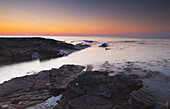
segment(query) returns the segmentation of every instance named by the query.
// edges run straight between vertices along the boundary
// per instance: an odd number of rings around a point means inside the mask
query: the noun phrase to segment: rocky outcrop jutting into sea
[[[46,59],[60,57],[67,55],[75,51],[76,51],[89,47],[89,45],[83,45],[79,44],[75,45],[69,44],[64,42],[51,39],[39,38],[0,38],[0,65],[5,64],[9,64],[18,62],[27,61],[35,59]]]

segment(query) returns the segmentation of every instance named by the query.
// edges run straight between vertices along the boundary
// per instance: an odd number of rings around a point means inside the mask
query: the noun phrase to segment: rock
[[[108,47],[108,44],[107,43],[103,43],[103,44],[98,47]]]
[[[105,48],[105,50],[110,50],[112,48]]]
[[[0,58],[0,63],[4,61],[6,61],[2,58]]]
[[[81,43],[75,45],[75,49],[79,50],[82,49],[89,47],[91,46],[86,44],[79,44]]]
[[[82,40],[85,42],[90,43],[94,43],[96,41],[88,40]]]
[[[9,105],[10,107],[22,109],[30,106],[38,104],[45,101],[46,100],[53,95],[55,91],[55,95],[58,95],[65,91],[68,83],[78,76],[85,67],[76,65],[64,65],[58,69],[54,69],[42,71],[37,74],[21,77],[15,78],[9,81],[7,81],[2,84],[0,84],[0,105]]]
[[[89,47],[89,45],[85,45],[79,44],[75,45],[69,44],[64,42],[51,39],[39,38],[0,38],[0,65],[7,64],[9,64],[18,62],[29,61],[34,59],[38,59],[42,60],[47,59],[61,57],[69,54],[78,50],[80,50]]]
[[[140,109],[150,109],[154,107],[152,106],[154,106],[156,102],[155,101],[154,95],[149,91],[147,89],[141,88],[140,90],[136,91],[133,92],[132,95],[131,101],[133,104],[135,108]]]
[[[121,75],[109,76],[105,73],[99,72],[94,72],[90,71],[82,74],[68,84],[67,89],[64,93],[63,91],[62,97],[60,100],[58,105],[53,108],[56,109],[146,109],[150,109],[154,106],[155,102],[154,97],[151,92],[146,89],[141,88],[143,87],[142,81],[137,78],[137,76],[133,75]]]
[[[71,65],[62,65],[64,66],[60,67],[59,71],[58,71],[55,69],[51,70],[51,76],[50,74],[51,78],[50,81],[50,86],[49,88],[51,93],[55,95],[56,95],[56,90],[58,94],[58,91],[60,95],[61,93],[61,92],[65,91],[66,87],[67,89],[67,84],[75,78],[79,76],[77,75],[80,75],[80,72],[86,67],[81,66]],[[58,72],[59,72],[60,73],[55,73]]]

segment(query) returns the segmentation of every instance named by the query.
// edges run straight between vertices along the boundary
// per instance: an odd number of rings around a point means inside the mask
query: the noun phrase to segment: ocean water
[[[2,66],[0,68],[0,83],[2,83],[13,78],[31,74],[36,73],[43,70],[49,70],[52,68],[58,68],[65,64],[73,64],[87,66],[87,70],[94,70],[109,71],[111,76],[121,73],[130,74],[134,73],[140,75],[146,87],[148,87],[153,90],[160,102],[170,101],[170,39],[158,39],[126,38],[106,37],[88,36],[90,37],[81,36],[77,37],[69,36],[37,36],[40,37],[50,38],[52,39],[59,40],[74,44],[80,43],[92,45],[90,47],[80,51],[75,52],[67,56],[59,58],[52,59],[44,61],[35,60],[33,61],[25,62],[14,64]],[[107,48],[98,47],[103,43],[108,43],[109,46]]]

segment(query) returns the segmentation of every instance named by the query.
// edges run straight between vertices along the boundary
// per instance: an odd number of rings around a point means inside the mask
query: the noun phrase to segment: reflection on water
[[[163,93],[170,93],[170,88],[168,88],[170,83],[169,79],[170,73],[169,74],[170,68],[170,40],[168,39],[140,39],[122,38],[100,37],[63,37],[65,36],[60,37],[56,36],[57,37],[51,36],[44,36],[44,37],[53,39],[60,40],[74,44],[79,43],[86,43],[92,45],[89,48],[76,52],[73,53],[68,56],[49,60],[43,61],[41,62],[38,60],[10,65],[0,67],[0,83],[1,83],[12,78],[26,75],[30,74],[35,73],[42,70],[48,70],[52,68],[57,68],[63,65],[64,64],[76,64],[81,65],[88,66],[88,69],[99,70],[107,70],[114,71],[113,74],[123,72],[131,72],[145,75],[143,74],[148,74],[149,71],[152,72],[156,71],[161,72],[161,75],[157,75],[161,77],[163,76],[167,77],[166,79],[154,77],[156,79],[150,78],[143,78],[145,83],[150,86],[152,86],[154,90],[157,86],[161,86],[160,91],[162,88],[167,90]],[[98,46],[102,44],[103,43],[108,43],[108,45],[107,49]],[[151,75],[146,75],[146,77],[149,77],[153,75]],[[154,81],[149,82],[147,82],[151,80],[151,79]],[[154,84],[156,85],[150,85],[150,83]],[[164,84],[165,85],[160,85],[160,84]]]

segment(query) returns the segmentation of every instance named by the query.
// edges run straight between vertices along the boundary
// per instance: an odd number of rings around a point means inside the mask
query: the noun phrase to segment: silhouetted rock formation
[[[152,109],[155,104],[154,96],[153,96],[151,92],[146,89],[142,88],[143,86],[142,81],[138,79],[136,75],[132,75],[126,76],[125,75],[107,76],[107,72],[86,72],[68,84],[67,89],[62,95],[62,97],[58,105],[53,109]]]
[[[28,61],[34,59],[46,59],[60,57],[67,55],[75,51],[83,49],[89,47],[89,45],[83,45],[79,44],[75,45],[69,44],[64,42],[51,39],[39,38],[0,38],[0,65],[3,64],[8,64],[17,62]]]
[[[89,43],[93,43],[97,41],[87,40],[83,40],[83,41]]]
[[[68,83],[78,76],[80,73],[85,67],[76,65],[64,65],[58,69],[54,69],[43,71],[42,71],[37,74],[21,77],[15,78],[2,84],[0,84],[0,105],[5,106],[3,105],[7,105],[9,107],[13,107],[17,109],[22,109],[26,107],[30,106],[43,102],[53,95],[54,93],[54,88],[55,90],[55,95],[58,95],[65,91]]]
[[[104,43],[99,46],[100,47],[108,47],[108,44],[106,43]]]

